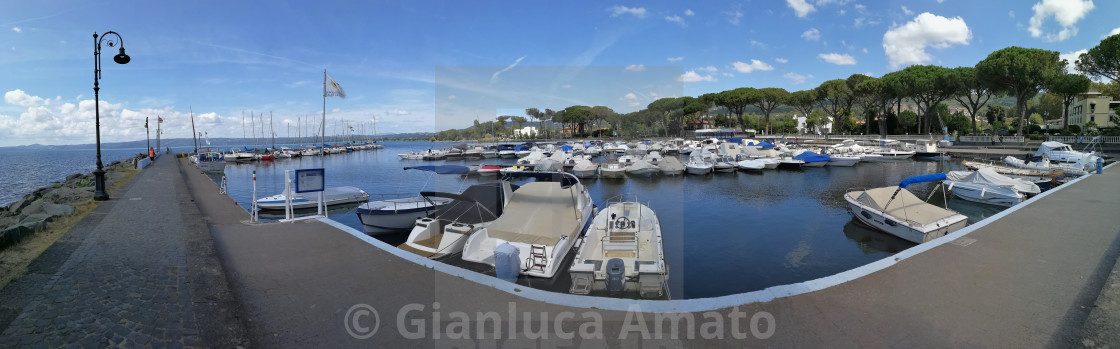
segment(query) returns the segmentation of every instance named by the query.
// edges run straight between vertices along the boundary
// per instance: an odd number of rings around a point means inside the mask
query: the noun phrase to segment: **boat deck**
[[[611,232],[608,226],[615,223],[609,219],[613,212],[619,217],[623,217],[619,204],[613,204],[597,215],[587,233],[579,256],[586,263],[594,263],[594,261],[603,261],[599,265],[600,269],[595,272],[604,272],[606,259],[619,258],[625,262],[627,275],[636,274],[635,262],[657,262],[661,260],[662,254],[659,243],[660,235],[660,224],[652,210],[635,202],[627,202],[620,205],[628,205],[635,209],[640,209],[640,213],[636,212],[628,217],[635,220],[637,228]]]

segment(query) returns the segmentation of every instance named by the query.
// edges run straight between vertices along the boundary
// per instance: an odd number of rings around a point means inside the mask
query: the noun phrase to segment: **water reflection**
[[[861,222],[853,218],[843,226],[843,232],[846,237],[856,243],[861,251],[865,254],[894,254],[911,247],[916,246],[916,244],[907,240],[874,229]]]

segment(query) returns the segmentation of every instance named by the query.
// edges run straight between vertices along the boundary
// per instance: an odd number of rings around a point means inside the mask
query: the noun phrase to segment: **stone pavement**
[[[213,253],[213,245],[185,186],[176,159],[168,156],[156,161],[100,205],[32,263],[27,274],[0,290],[0,300],[9,316],[0,317],[0,346],[23,347],[97,347],[116,346],[161,348],[166,347],[235,346],[248,344],[237,314],[238,307],[226,285],[224,274]]]

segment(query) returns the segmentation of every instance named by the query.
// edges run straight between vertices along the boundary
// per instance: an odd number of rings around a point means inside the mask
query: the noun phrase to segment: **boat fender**
[[[951,191],[955,184],[955,182],[951,182],[948,187],[947,189]]]

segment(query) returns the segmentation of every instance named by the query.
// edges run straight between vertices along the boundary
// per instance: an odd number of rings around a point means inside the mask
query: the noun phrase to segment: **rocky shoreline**
[[[63,182],[55,182],[52,186],[40,188],[7,206],[0,206],[0,251],[5,249],[42,230],[51,222],[59,218],[73,214],[76,206],[91,202],[94,190],[94,177],[92,173],[82,174],[76,173],[67,176]],[[104,167],[106,187],[112,187],[115,182],[128,175],[127,170],[138,168],[136,164],[147,156],[143,154],[113,162]]]

